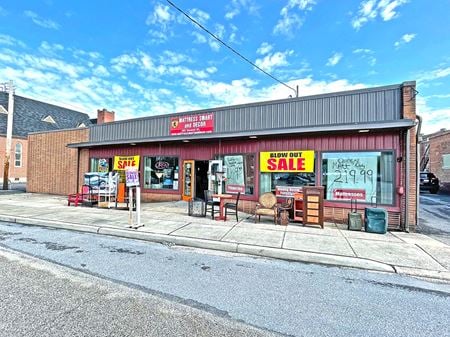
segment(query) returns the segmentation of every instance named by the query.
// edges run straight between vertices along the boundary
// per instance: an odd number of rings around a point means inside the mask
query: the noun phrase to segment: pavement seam
[[[174,232],[186,227],[187,226],[193,223],[191,222],[187,222],[186,224],[176,229],[175,229],[167,234],[169,236],[173,234],[171,233],[175,233]]]
[[[422,251],[429,256],[442,267],[446,270],[448,270],[447,267],[442,264],[435,258],[429,253],[423,249],[420,245],[417,244],[413,244],[416,246]],[[419,269],[421,268],[416,268]]]
[[[359,258],[359,257],[349,241],[347,237],[344,236],[345,239],[347,243],[351,249],[355,257]]]
[[[287,225],[284,231],[283,236],[283,237],[281,245],[281,248],[284,249],[283,246],[284,248],[284,243],[287,231]]]
[[[222,242],[223,239],[237,226],[242,220],[239,222],[238,222],[229,229],[229,230],[218,240]]]

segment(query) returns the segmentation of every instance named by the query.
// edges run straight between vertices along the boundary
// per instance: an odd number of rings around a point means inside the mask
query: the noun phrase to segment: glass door
[[[208,175],[208,189],[212,191],[215,193],[222,194],[223,190],[222,185],[223,175],[224,177],[223,168],[223,164],[222,160],[210,160],[209,162]]]
[[[183,161],[183,182],[182,180],[183,190],[182,199],[186,201],[190,200],[194,197],[195,175],[195,162],[192,160],[187,160]]]

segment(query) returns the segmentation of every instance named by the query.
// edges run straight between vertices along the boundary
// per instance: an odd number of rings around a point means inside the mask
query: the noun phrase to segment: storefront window
[[[293,195],[293,193],[300,191],[302,186],[314,186],[316,182],[314,170],[315,164],[315,154],[313,150],[290,150],[286,151],[281,151],[261,152],[260,155],[260,193],[273,192],[280,196],[287,195]]]
[[[325,198],[329,200],[344,201],[350,201],[352,198],[362,202],[376,202],[380,204],[393,204],[394,196],[394,175],[395,169],[393,152],[332,152],[323,154],[322,159],[322,172],[323,176],[322,183],[324,185],[326,193]]]
[[[315,186],[315,173],[281,173],[261,173],[261,193],[263,193],[277,190],[277,188],[290,187]]]
[[[178,157],[144,157],[144,188],[151,189],[163,189],[178,190]]]
[[[254,193],[254,178],[255,156],[254,154],[246,154],[244,155],[238,154],[234,155],[227,155],[223,157],[223,163],[226,168],[226,172],[225,191],[228,193],[235,193],[239,192],[250,195]]]
[[[112,159],[110,158],[90,158],[90,172],[107,172],[111,171],[112,165]]]

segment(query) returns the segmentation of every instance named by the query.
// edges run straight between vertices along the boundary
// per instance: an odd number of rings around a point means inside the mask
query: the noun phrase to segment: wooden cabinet
[[[323,210],[324,188],[321,186],[308,186],[303,188],[303,217],[304,215],[303,223],[304,225],[309,224],[320,225],[323,229]]]
[[[303,200],[303,193],[295,193],[294,196],[294,221],[298,221],[303,222],[304,209]]]
[[[303,223],[303,225],[309,224],[320,225],[323,229],[323,208],[324,188],[321,186],[304,186],[301,193],[294,193],[294,221],[298,221]]]

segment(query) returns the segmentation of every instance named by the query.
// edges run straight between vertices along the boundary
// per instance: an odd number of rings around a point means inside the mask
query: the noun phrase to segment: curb
[[[104,226],[99,227],[80,224],[45,220],[21,217],[13,217],[0,215],[0,221],[9,222],[27,225],[32,225],[85,232],[96,234],[127,238],[141,240],[163,244],[176,245],[230,252],[298,262],[319,264],[330,266],[354,268],[379,272],[396,273],[401,275],[437,279],[443,281],[450,281],[450,271],[438,271],[395,266],[381,262],[355,257],[350,257],[327,254],[268,247],[244,244],[178,236],[145,232],[137,230]]]

